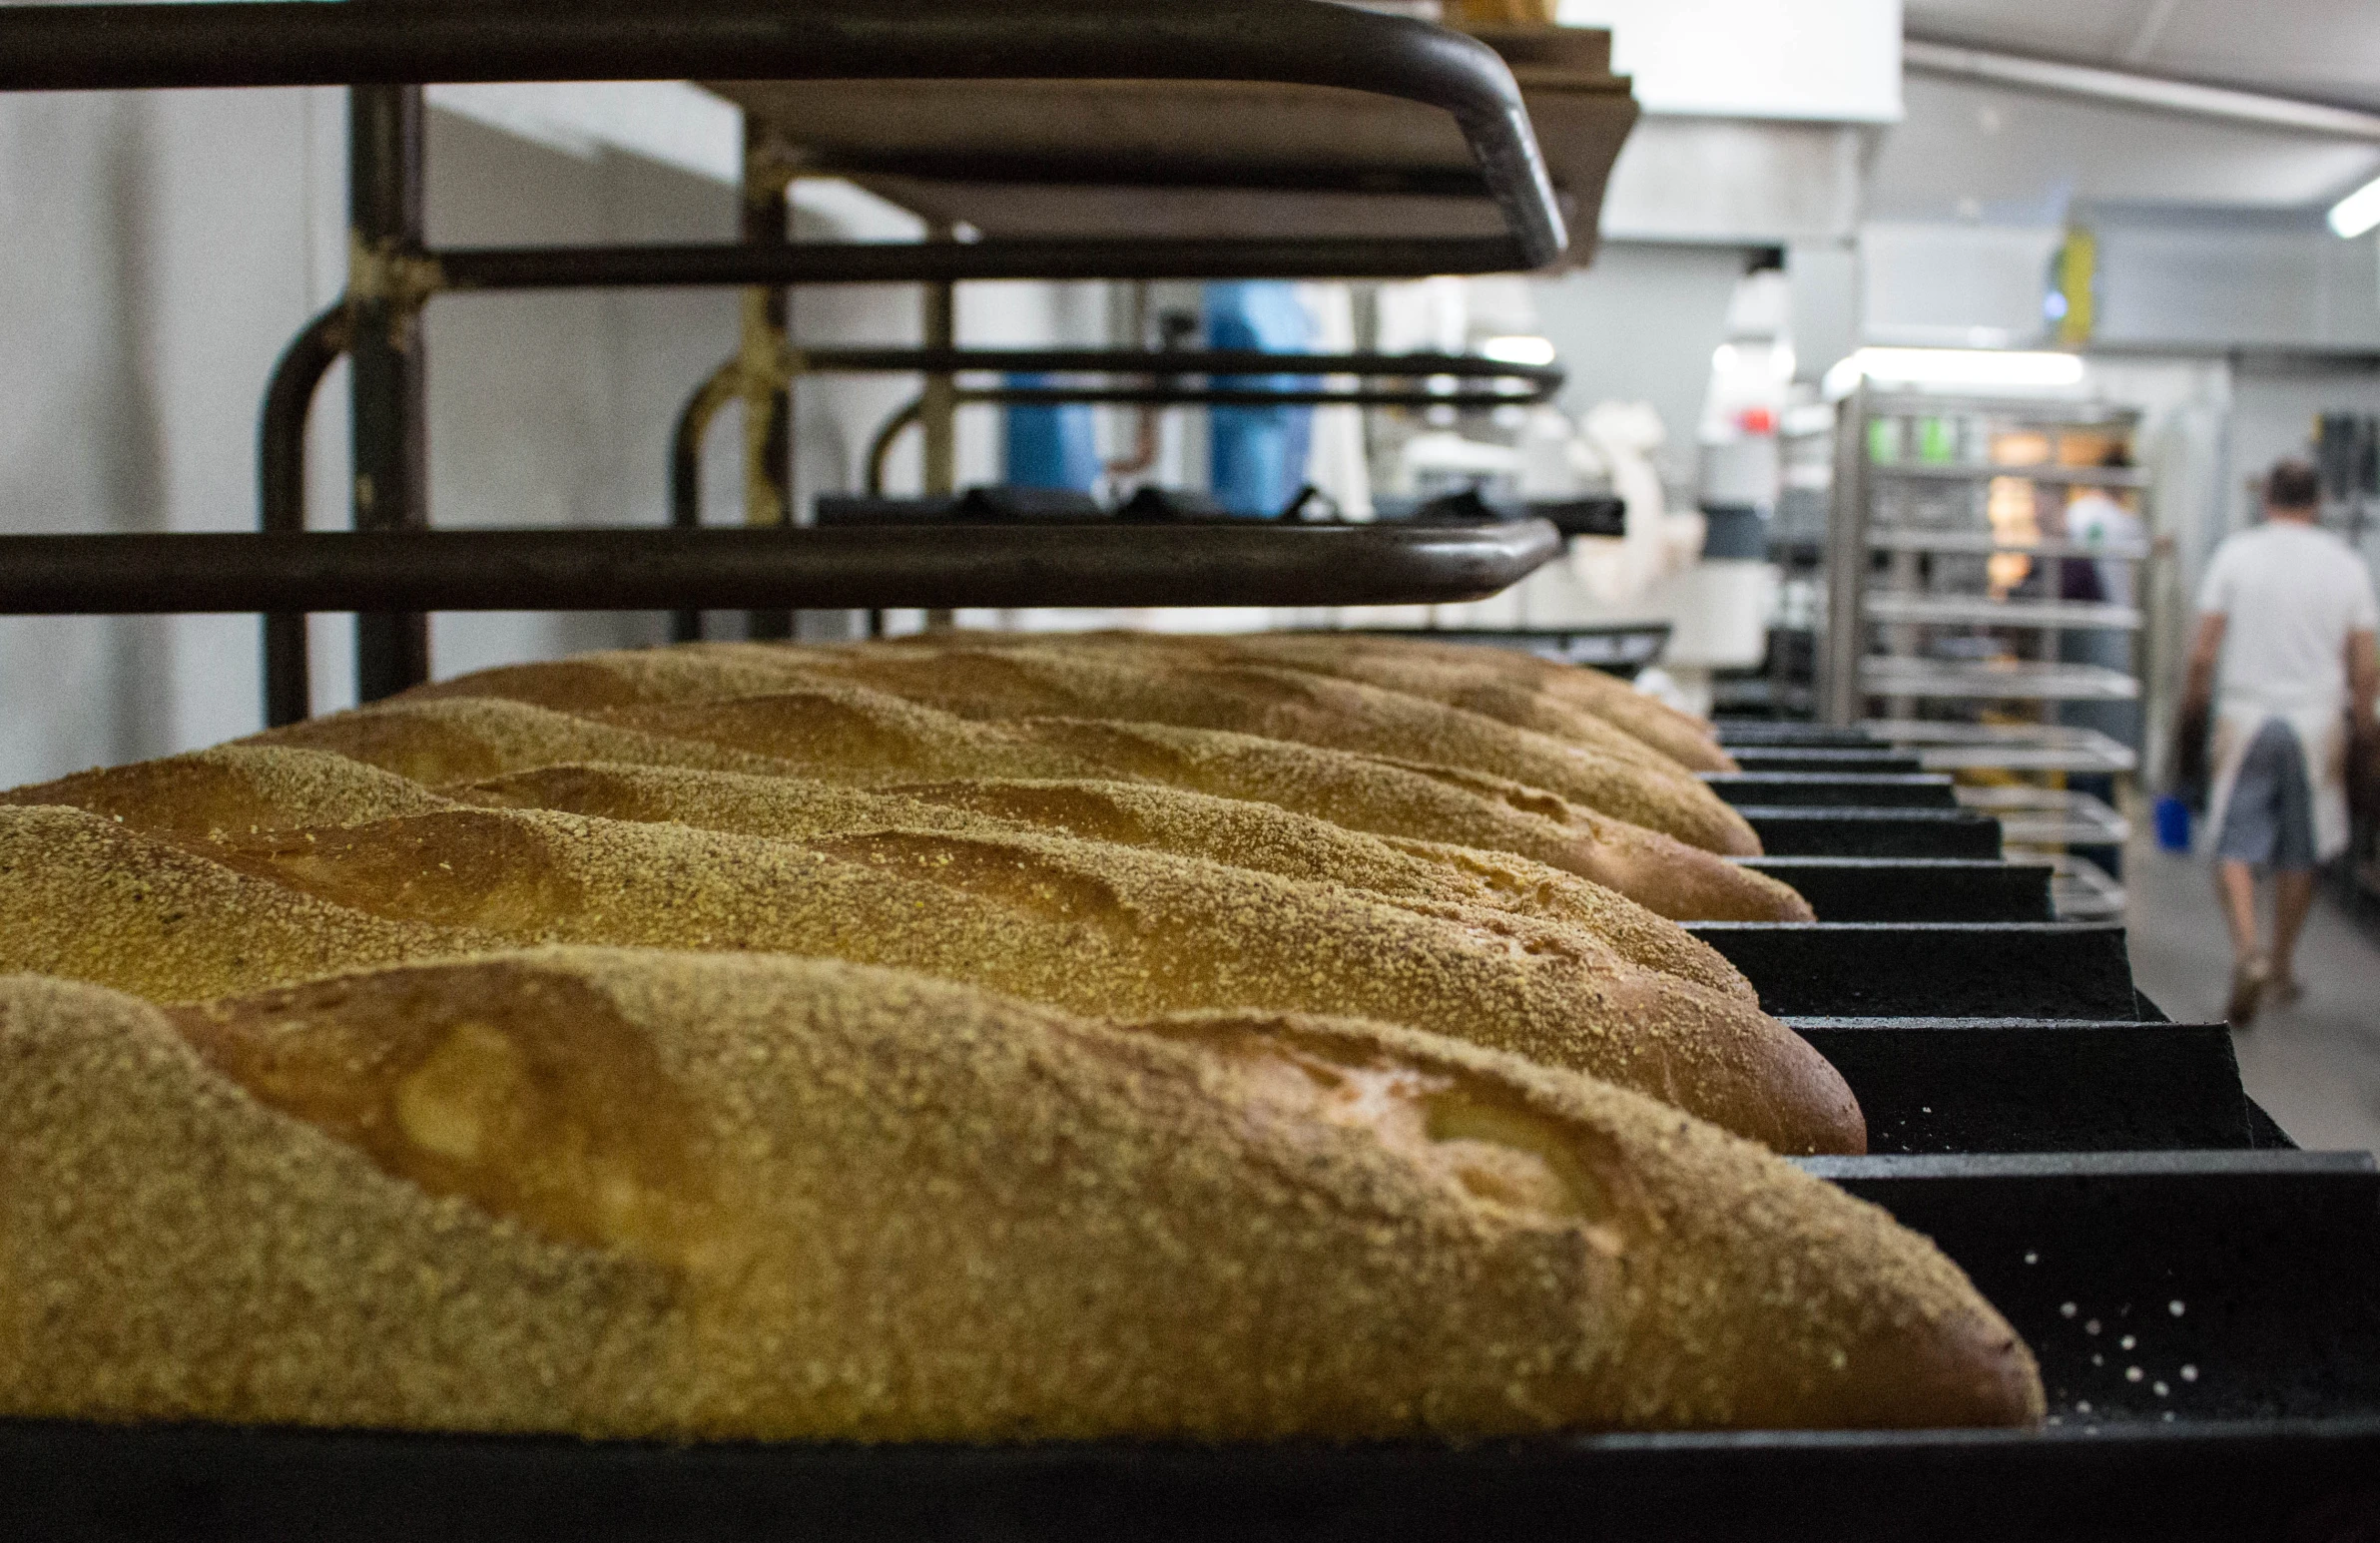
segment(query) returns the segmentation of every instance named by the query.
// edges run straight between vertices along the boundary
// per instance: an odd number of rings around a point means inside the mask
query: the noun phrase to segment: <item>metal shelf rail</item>
[[[205,0],[186,5],[71,5],[0,8],[0,91],[350,85],[350,274],[346,297],[294,340],[269,385],[259,454],[265,533],[304,537],[298,443],[314,386],[342,352],[351,359],[356,533],[416,533],[426,526],[420,309],[435,295],[460,290],[647,285],[761,286],[990,278],[1403,276],[1542,267],[1562,256],[1568,234],[1510,70],[1487,44],[1435,26],[1311,0],[1225,0],[1186,9],[1118,11],[1095,0],[958,0],[926,10],[894,0],[825,0],[796,7],[742,0],[675,8],[613,0],[564,9],[363,0],[335,7]],[[774,236],[748,219],[748,241],[728,245],[430,250],[423,237],[421,82],[624,80],[689,78],[1248,80],[1376,93],[1450,114],[1506,229],[1502,236],[1398,240],[1276,237],[1189,241],[1118,239],[795,245],[783,239],[782,181]],[[358,616],[358,695],[370,701],[427,677],[426,618],[390,602]],[[289,723],[306,713],[303,613],[320,605],[278,586],[266,626],[268,722]],[[670,602],[677,609],[716,602],[698,562],[676,569],[690,584]],[[852,554],[818,549],[817,577],[852,575]],[[169,558],[126,537],[115,561],[156,566]],[[811,533],[784,532],[795,568],[813,548]],[[878,579],[920,573],[920,560],[903,557]],[[514,598],[552,599],[534,583]],[[1469,565],[1452,589],[1475,586]]]

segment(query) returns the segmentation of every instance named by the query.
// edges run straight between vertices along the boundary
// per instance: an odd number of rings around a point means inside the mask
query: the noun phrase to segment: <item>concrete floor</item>
[[[2324,1150],[2380,1150],[2380,946],[2325,899],[2318,901],[2299,946],[2297,970],[2306,992],[2291,1008],[2265,1006],[2250,1029],[2233,1033],[2246,1090],[2302,1148]],[[2218,1021],[2227,995],[2230,961],[2226,931],[2206,863],[2137,845],[2126,853],[2129,898],[2128,941],[2136,985],[2176,1021]]]

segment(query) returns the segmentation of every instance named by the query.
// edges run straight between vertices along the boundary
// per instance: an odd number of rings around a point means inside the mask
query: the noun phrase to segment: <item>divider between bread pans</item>
[[[1969,1018],[1803,1018],[1785,1020],[1841,1072],[1867,1116],[1870,1154],[2020,1153],[2258,1148],[2263,1145],[2253,1126],[2228,1031],[2221,1025]]]
[[[1735,859],[1740,865],[1790,884],[1808,900],[1821,921],[2050,921],[2055,919],[2051,885],[2054,868],[2050,863],[1976,859],[1806,856],[1771,856]]]
[[[1958,808],[1952,777],[1939,773],[1871,773],[1867,772],[1746,771],[1702,773],[1700,778],[1717,796],[1738,807],[1802,807],[1818,809]]]
[[[2137,1017],[2122,926],[2034,922],[1871,923],[1693,922],[1686,929],[1713,946],[1752,982],[1764,1010],[1779,1016],[1844,1017],[1983,1016],[2019,1018],[2119,1020]]]
[[[1736,810],[1757,833],[1767,856],[1845,856],[1995,859],[2002,855],[2000,821],[1985,811],[1963,808],[1818,808],[1774,805],[1737,805]]]
[[[1924,771],[1921,759],[1915,755],[1885,748],[1855,747],[1762,747],[1738,744],[1727,749],[1742,772],[1787,772],[1862,774],[1913,774]]]

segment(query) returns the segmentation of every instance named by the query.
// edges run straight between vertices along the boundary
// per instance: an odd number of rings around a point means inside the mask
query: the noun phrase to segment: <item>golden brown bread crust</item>
[[[62,806],[0,806],[0,972],[31,972],[91,981],[161,1000],[193,999],[371,964],[457,953],[499,945],[499,935],[430,922],[390,918],[336,904],[222,864],[165,841],[144,837],[112,818]]]
[[[143,833],[209,838],[346,824],[473,803],[675,823],[764,837],[799,837],[897,828],[1000,834],[1041,832],[1171,852],[1284,876],[1348,885],[1425,914],[1444,914],[1447,904],[1480,906],[1586,929],[1627,959],[1752,1003],[1752,988],[1714,949],[1612,892],[1522,857],[1423,842],[1391,842],[1270,805],[1153,785],[1106,781],[962,779],[897,791],[870,792],[799,777],[604,764],[565,764],[429,790],[387,772],[321,752],[273,746],[233,746],[85,773],[0,794],[0,804],[67,804],[103,813]]]
[[[1441,767],[1408,766],[1244,735],[1076,720],[976,723],[862,688],[831,686],[723,701],[622,707],[577,717],[501,698],[403,698],[253,737],[241,746],[315,748],[421,780],[441,783],[578,761],[689,767],[806,776],[863,787],[981,776],[1122,779],[1264,802],[1369,833],[1514,853],[1596,882],[1675,920],[1810,920],[1810,907],[1790,887],[1692,846],[1500,778]],[[618,673],[589,665],[591,679],[618,684]]]
[[[1508,713],[1533,719],[1583,716],[1599,721],[1685,768],[1700,772],[1735,772],[1738,766],[1718,745],[1707,723],[1679,712],[1595,669],[1554,663],[1527,652],[1428,639],[1322,633],[1245,634],[1224,640],[1241,656],[1372,682],[1500,718]]]
[[[1617,678],[1591,668],[1555,663],[1522,650],[1457,643],[1422,635],[1392,636],[1351,632],[1192,634],[1101,632],[1065,635],[968,631],[964,637],[969,646],[1135,652],[1256,661],[1376,684],[1562,738],[1583,733],[1590,744],[1607,744],[1594,730],[1576,728],[1578,715],[1600,723],[1656,757],[1693,771],[1732,772],[1740,770],[1718,745],[1708,724],[1644,695]],[[940,646],[945,634],[915,636],[869,647]]]
[[[416,690],[415,697],[502,696],[569,713],[620,705],[733,697],[768,668],[786,671],[783,687],[811,681],[861,686],[979,721],[1061,716],[1248,734],[1323,748],[1446,766],[1502,776],[1720,854],[1756,855],[1760,844],[1747,823],[1694,776],[1658,759],[1624,760],[1402,693],[1309,672],[1113,650],[913,644],[894,649],[863,650],[712,645],[697,650],[633,651],[583,656],[560,664],[507,667]]]
[[[1691,1120],[1593,1082],[1377,1025],[1243,1013],[1127,1027],[1094,1024],[942,983],[847,965],[770,957],[556,949],[329,980],[171,1014],[93,987],[15,977],[0,994],[0,1413],[542,1432],[618,1437],[988,1441],[1045,1438],[1488,1437],[1547,1429],[2028,1423],[2041,1416],[2040,1384],[2024,1347],[1949,1262],[1877,1211]]]
[[[1633,1087],[1788,1153],[1864,1151],[1864,1123],[1842,1079],[1808,1044],[1744,1000],[1632,963],[1583,929],[1452,903],[1422,915],[1347,889],[1160,853],[1041,835],[885,829],[786,841],[532,810],[461,808],[358,825],[229,839],[204,848],[219,861],[371,915],[512,940],[784,952],[909,968],[1080,1012],[1115,1015],[1236,1007],[1351,1013],[1491,1045]],[[196,923],[238,934],[238,916],[211,912]],[[261,973],[255,986],[292,978]]]
[[[104,815],[143,831],[203,837],[346,823],[444,808],[453,801],[406,777],[345,757],[293,747],[231,745],[119,767],[98,769],[50,781],[0,791],[0,805],[66,805]]]
[[[69,976],[170,1002],[284,983],[341,968],[543,941],[784,952],[906,967],[1102,1016],[1240,1006],[1362,1013],[1596,1072],[1789,1152],[1863,1150],[1864,1124],[1842,1079],[1806,1043],[1741,999],[1632,963],[1582,929],[1455,904],[1421,915],[1349,890],[1157,853],[1044,836],[882,830],[788,842],[547,812],[464,807],[353,825],[168,843],[76,809],[0,807],[0,969]]]
[[[1395,843],[1263,803],[1121,781],[970,778],[860,791],[802,778],[611,765],[567,765],[514,773],[448,788],[455,797],[498,806],[542,808],[614,819],[666,821],[754,836],[794,838],[891,828],[989,833],[1042,833],[1134,847],[1361,890],[1424,914],[1451,915],[1447,907],[1483,907],[1583,928],[1631,962],[1684,978],[1747,1002],[1757,1002],[1751,987],[1714,948],[1615,893],[1523,857],[1425,842]]]

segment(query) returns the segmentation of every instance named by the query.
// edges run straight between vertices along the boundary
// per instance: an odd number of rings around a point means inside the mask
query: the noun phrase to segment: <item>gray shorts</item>
[[[2283,870],[2309,870],[2317,867],[2312,811],[2312,792],[2302,748],[2291,727],[2276,718],[2266,722],[2241,759],[2215,849],[2215,856]]]

